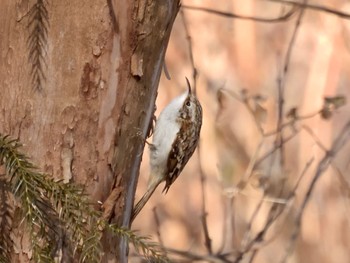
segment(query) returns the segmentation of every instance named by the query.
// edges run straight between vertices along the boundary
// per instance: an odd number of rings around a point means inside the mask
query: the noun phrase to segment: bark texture
[[[55,178],[85,185],[97,209],[104,209],[104,218],[120,225],[129,226],[130,217],[145,138],[149,131],[149,125],[153,114],[157,88],[171,29],[179,7],[179,1],[116,0],[56,1],[48,1],[46,7],[48,12],[47,31],[43,56],[45,63],[41,69],[43,74],[42,89],[36,89],[31,78],[33,64],[28,61],[29,52],[28,39],[33,33],[28,27],[32,8],[36,1],[21,0],[17,1],[2,0],[0,11],[0,109],[0,132],[17,137],[24,143],[26,152],[42,171],[49,173]],[[117,241],[111,242],[110,237],[104,238],[105,260],[109,262],[127,262],[127,244],[122,242],[118,253],[116,245]],[[22,235],[22,231],[13,231],[12,239],[15,247],[14,262],[26,262],[30,257],[29,242]],[[100,208],[97,200],[105,204]]]
[[[125,1],[111,0],[109,4],[111,8],[114,27],[114,34],[112,55],[119,52],[115,78],[111,77],[110,86],[116,85],[119,87],[117,91],[115,113],[118,118],[117,128],[115,135],[113,154],[110,164],[114,179],[111,192],[104,204],[104,218],[111,222],[127,227],[129,226],[141,159],[144,146],[144,140],[149,133],[153,116],[156,93],[164,60],[166,48],[170,37],[171,29],[179,8],[179,1]],[[120,244],[120,262],[127,262],[127,244],[124,239]],[[112,75],[115,68],[112,67]],[[111,244],[108,240],[105,244]]]

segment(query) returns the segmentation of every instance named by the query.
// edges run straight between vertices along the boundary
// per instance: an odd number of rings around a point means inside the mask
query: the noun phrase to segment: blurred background
[[[203,106],[204,116],[199,148],[166,195],[162,194],[163,185],[160,186],[134,222],[133,227],[169,249],[168,256],[180,262],[306,262],[311,263],[350,262],[350,180],[349,175],[350,143],[332,158],[330,166],[321,175],[309,196],[307,192],[323,157],[342,128],[350,119],[349,95],[350,69],[350,20],[319,10],[306,9],[300,18],[300,8],[271,1],[243,0],[183,0],[182,5],[201,7],[247,16],[263,18],[276,18],[292,11],[294,15],[287,20],[267,23],[226,17],[182,7],[188,30],[187,35],[182,14],[178,14],[166,55],[166,65],[172,80],[162,77],[157,98],[157,117],[168,102],[186,90],[185,75],[193,82],[188,36],[190,36],[195,67],[198,72],[197,95]],[[144,154],[136,197],[137,201],[146,190],[149,170],[148,148]],[[350,13],[350,2],[339,0],[308,1],[309,4],[320,5],[342,12]],[[136,256],[131,258],[131,263],[140,261]],[[291,45],[290,62],[286,53]],[[306,198],[307,202],[304,211],[301,207]],[[295,31],[295,42],[290,41]],[[228,253],[225,257],[214,256]]]

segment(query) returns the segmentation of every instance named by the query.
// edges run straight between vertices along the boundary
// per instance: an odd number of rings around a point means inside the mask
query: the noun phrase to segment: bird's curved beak
[[[188,88],[188,93],[191,94],[191,86],[189,81],[187,77],[185,77],[186,79],[187,84]]]

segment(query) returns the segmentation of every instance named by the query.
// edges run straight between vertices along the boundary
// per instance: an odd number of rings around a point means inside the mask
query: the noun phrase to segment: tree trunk
[[[24,150],[42,171],[66,182],[83,184],[91,195],[91,199],[98,209],[103,209],[105,219],[125,227],[129,226],[135,191],[145,139],[148,133],[154,110],[156,94],[170,32],[179,7],[179,1],[114,0],[58,1],[3,0],[0,9],[0,48],[1,52],[0,67],[1,90],[0,97],[0,133],[18,137],[24,145]],[[127,262],[127,244],[119,241],[106,235],[103,240],[106,262]],[[12,262],[27,262],[30,257],[29,241],[22,237],[21,231],[13,231],[12,239],[15,248]],[[98,201],[102,202],[103,206],[99,208]],[[34,16],[41,12],[42,16]]]

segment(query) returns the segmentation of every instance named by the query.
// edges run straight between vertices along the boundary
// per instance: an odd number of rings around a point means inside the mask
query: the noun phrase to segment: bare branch
[[[294,15],[298,8],[297,6],[293,6],[287,13],[281,16],[274,18],[266,18],[250,16],[238,15],[233,13],[216,10],[211,9],[209,8],[192,6],[186,5],[182,5],[182,9],[183,8],[190,10],[200,11],[205,12],[211,14],[222,16],[228,18],[234,18],[246,20],[251,20],[257,22],[273,23],[278,22],[282,22],[286,21],[292,17]]]
[[[211,239],[209,235],[209,231],[207,221],[206,203],[205,202],[206,198],[205,193],[205,187],[206,177],[203,171],[201,163],[200,152],[200,143],[198,143],[197,149],[199,164],[199,170],[201,186],[201,197],[202,201],[201,214],[201,221],[204,233],[205,245],[206,248],[209,254],[213,254],[212,253]],[[182,8],[180,11],[183,19],[183,23],[187,38],[190,58],[191,66],[192,66],[194,87],[194,92],[196,92],[196,88],[197,70],[195,66],[191,39],[188,28],[185,16],[185,15]]]
[[[279,144],[274,145],[274,147],[261,156],[256,162],[254,167],[257,167],[267,158],[281,147],[281,144],[284,144],[295,137],[295,136],[301,131],[297,130],[295,132],[287,137],[283,138],[283,140],[278,143]]]
[[[311,198],[311,195],[315,188],[318,181],[324,173],[328,168],[331,163],[340,150],[348,143],[350,135],[350,122],[349,120],[335,140],[330,150],[328,150],[323,158],[319,163],[316,169],[316,171],[308,188],[302,203],[297,213],[295,221],[295,227],[290,239],[290,242],[285,256],[281,262],[285,263],[289,256],[292,252],[301,227],[301,219],[307,205]]]
[[[280,154],[278,155],[279,159],[279,168],[281,173],[285,172],[284,171],[285,157],[285,149],[283,141],[284,139],[283,125],[284,113],[284,103],[285,85],[287,77],[292,54],[295,43],[302,19],[304,15],[305,9],[302,8],[299,12],[290,41],[288,46],[284,63],[282,75],[278,84],[278,112],[277,127],[277,131],[275,140],[274,144],[281,146],[277,148]],[[282,195],[284,190],[285,185],[285,181],[283,181],[280,186],[280,191],[279,195]],[[271,168],[274,161],[275,160],[271,159]],[[308,0],[304,0],[305,4]],[[253,254],[252,258],[255,256]],[[273,211],[273,209],[270,210]]]
[[[178,250],[170,248],[166,248],[166,250],[170,253],[178,255],[191,260],[191,262],[198,261],[203,262],[222,263],[228,263],[232,262],[227,258],[233,255],[229,253],[225,254],[205,255],[197,254],[193,252],[187,251]]]
[[[153,211],[154,216],[157,229],[156,233],[158,238],[159,244],[164,257],[167,257],[167,252],[165,248],[164,250],[164,244],[163,240],[161,236],[160,229],[160,223],[156,207],[155,208],[154,206]]]
[[[188,29],[187,22],[183,9],[180,9],[180,11],[182,18],[184,29],[185,29],[186,37],[188,45],[188,50],[190,58],[190,62],[192,67],[192,71],[193,85],[194,94],[196,94],[197,88],[196,82],[198,74],[198,72],[195,66],[193,53],[192,44],[192,40]]]
[[[287,0],[266,0],[272,2],[276,2],[290,5],[295,6],[297,6],[301,8],[305,8],[317,11],[325,12],[330,14],[338,16],[345,19],[350,19],[350,14],[339,11],[325,6],[313,4],[311,4],[303,2],[303,3]]]
[[[313,139],[318,146],[325,152],[327,152],[327,148],[323,145],[321,141],[315,134],[312,130],[311,128],[306,125],[302,125],[302,129],[306,131]]]

